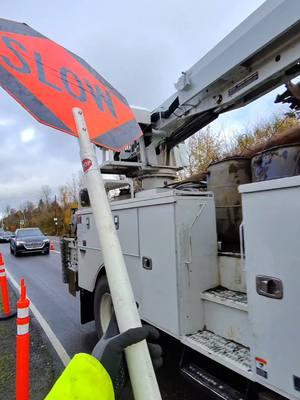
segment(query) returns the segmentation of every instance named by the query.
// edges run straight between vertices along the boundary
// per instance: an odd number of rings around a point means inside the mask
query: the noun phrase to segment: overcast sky
[[[252,0],[245,2],[238,0],[187,0],[183,2],[178,0],[129,0],[125,1],[73,0],[55,0],[44,2],[36,0],[1,1],[1,17],[27,23],[40,32],[81,56],[126,97],[130,104],[142,106],[151,109],[156,107],[175,91],[174,85],[182,71],[188,69],[252,12],[263,3],[263,0]],[[41,186],[47,184],[55,188],[69,180],[72,174],[80,170],[77,140],[72,137],[39,124],[0,88],[0,133],[1,137],[0,156],[0,214],[7,204],[17,207],[25,200],[38,200]],[[258,119],[274,109],[273,102],[274,94],[268,96],[244,110],[236,111],[214,123],[215,130],[221,127],[226,131],[237,130],[250,121]]]

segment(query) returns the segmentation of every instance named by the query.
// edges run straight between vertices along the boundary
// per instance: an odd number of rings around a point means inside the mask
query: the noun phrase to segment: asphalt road
[[[6,268],[18,283],[24,276],[28,290],[28,294],[31,300],[45,319],[71,358],[77,352],[91,352],[97,340],[93,322],[83,325],[80,324],[80,314],[79,295],[75,298],[68,293],[67,286],[62,283],[61,275],[60,258],[58,242],[57,238],[51,238],[51,242],[55,244],[55,252],[51,252],[49,256],[39,255],[28,255],[17,258],[10,254],[9,248],[9,244],[0,244],[0,250],[4,256]],[[159,383],[162,393],[163,399],[174,400],[191,400],[203,398],[192,386],[181,378],[177,366],[180,354],[176,343],[170,343],[164,336],[162,340],[165,356],[165,366],[159,371],[158,376]],[[123,399],[129,400],[131,397],[128,391]]]

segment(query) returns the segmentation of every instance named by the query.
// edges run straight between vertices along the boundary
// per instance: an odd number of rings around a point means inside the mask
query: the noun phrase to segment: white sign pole
[[[97,160],[94,146],[90,141],[82,110],[78,108],[73,108],[73,112],[79,136],[80,150],[81,159],[86,180],[90,201],[103,254],[104,262],[115,311],[120,331],[123,332],[131,328],[140,327],[141,323],[128,274],[115,227],[103,180]],[[126,351],[126,357],[135,400],[161,400],[161,397],[151,359],[149,353],[146,341],[144,341],[129,347]]]

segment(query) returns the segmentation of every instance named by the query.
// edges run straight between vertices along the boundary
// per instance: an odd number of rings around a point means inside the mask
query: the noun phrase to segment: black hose
[[[206,181],[198,181],[200,182],[190,181],[187,180],[183,182],[179,181],[180,182],[174,182],[164,186],[165,188],[167,187],[182,190],[200,189],[204,189],[207,188],[207,184]]]

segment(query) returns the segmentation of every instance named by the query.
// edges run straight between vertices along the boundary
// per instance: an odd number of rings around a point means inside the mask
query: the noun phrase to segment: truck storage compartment
[[[203,328],[204,320],[201,293],[219,284],[214,199],[211,193],[185,192],[176,190],[166,189],[165,190],[144,192],[137,198],[125,201],[116,201],[111,204],[112,211],[125,260],[141,315],[143,319],[176,337],[182,335],[194,333]],[[103,263],[103,257],[97,237],[95,223],[90,209],[82,209],[79,213],[81,221],[78,225],[79,269],[79,286],[87,290],[93,291],[95,280]]]
[[[251,349],[251,359],[252,369],[257,381],[272,388],[290,399],[300,399],[300,389],[297,383],[300,379],[300,360],[299,341],[300,321],[298,314],[300,272],[299,263],[299,249],[300,227],[299,221],[300,209],[300,176],[285,178],[254,183],[240,187],[242,195],[244,222],[249,318],[253,333]]]

